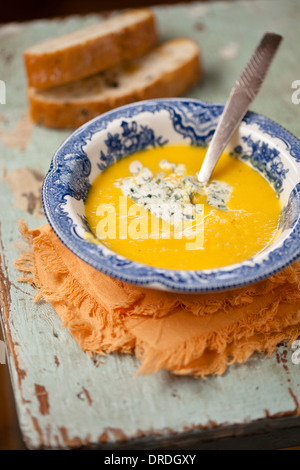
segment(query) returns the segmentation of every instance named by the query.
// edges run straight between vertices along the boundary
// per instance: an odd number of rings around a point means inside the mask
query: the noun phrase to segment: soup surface
[[[103,243],[115,252],[135,261],[162,268],[193,270],[215,268],[236,263],[250,258],[267,247],[276,238],[280,221],[281,207],[278,197],[272,187],[260,174],[244,163],[225,153],[221,157],[213,173],[210,184],[204,186],[197,182],[196,175],[200,168],[207,149],[179,144],[150,149],[133,154],[112,165],[99,175],[92,184],[86,199],[85,214],[90,228],[99,243]]]

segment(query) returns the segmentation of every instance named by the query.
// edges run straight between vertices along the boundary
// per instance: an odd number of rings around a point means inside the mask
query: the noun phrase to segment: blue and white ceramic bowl
[[[300,141],[281,126],[260,115],[248,113],[230,143],[228,150],[261,173],[277,191],[284,207],[280,235],[274,243],[251,259],[240,263],[217,269],[192,271],[161,269],[134,262],[113,252],[106,247],[88,242],[83,236],[89,230],[84,215],[84,202],[91,183],[108,166],[132,153],[146,148],[160,146],[174,142],[184,142],[192,144],[208,145],[224,106],[191,99],[174,99],[150,100],[129,105],[113,110],[90,121],[78,129],[63,143],[54,156],[43,186],[43,202],[46,215],[52,228],[63,243],[80,258],[95,268],[113,277],[135,284],[169,291],[202,292],[222,290],[249,284],[262,279],[282,269],[298,257],[300,253]]]

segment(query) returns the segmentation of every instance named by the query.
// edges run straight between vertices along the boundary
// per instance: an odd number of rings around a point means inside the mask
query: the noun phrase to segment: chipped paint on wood
[[[293,388],[289,387],[288,390],[295,404],[295,415],[300,415],[300,407],[298,399],[296,395],[292,389]]]
[[[73,30],[99,21],[99,16],[90,15],[85,17],[72,17],[61,20],[39,21],[16,27],[12,25],[0,27],[0,62],[1,78],[7,85],[7,104],[0,109],[0,166],[2,173],[0,184],[0,259],[0,293],[2,324],[6,340],[9,363],[20,423],[27,446],[31,448],[123,447],[130,446],[153,448],[181,445],[190,448],[208,439],[223,439],[227,436],[269,432],[273,429],[293,429],[300,424],[300,365],[292,364],[292,348],[281,344],[273,358],[253,357],[246,365],[233,365],[224,376],[211,378],[205,381],[174,376],[162,371],[155,375],[134,377],[139,365],[135,357],[115,354],[99,358],[86,356],[62,324],[52,306],[44,303],[32,304],[33,289],[26,285],[19,286],[13,262],[18,256],[18,250],[12,245],[19,239],[17,220],[24,217],[32,229],[45,222],[44,218],[39,219],[41,207],[39,195],[42,179],[49,167],[52,155],[64,139],[69,135],[70,131],[54,131],[29,124],[27,110],[26,87],[23,71],[22,49],[45,38]],[[234,82],[266,27],[284,35],[285,40],[268,76],[268,81],[254,103],[253,110],[267,115],[300,137],[299,120],[299,108],[291,103],[291,83],[297,77],[300,52],[295,36],[300,20],[300,13],[297,0],[275,0],[271,2],[261,0],[258,7],[250,2],[197,4],[155,8],[162,39],[187,35],[198,42],[203,51],[206,79],[199,87],[190,92],[189,96],[224,103]]]
[[[2,324],[4,332],[9,358],[13,361],[13,365],[17,375],[17,383],[20,390],[21,391],[21,385],[22,381],[26,376],[26,371],[20,367],[19,360],[12,337],[11,332],[9,321],[10,311],[10,307],[12,300],[11,295],[11,291],[12,283],[8,276],[8,269],[2,237],[2,225],[0,221],[0,283],[1,287],[0,292],[1,316]],[[26,402],[23,397],[21,392],[22,402]]]
[[[21,152],[25,151],[31,139],[33,129],[34,125],[30,118],[29,112],[25,112],[20,118],[18,122],[11,129],[7,130],[0,127],[0,140],[6,147],[11,148],[17,148]],[[6,63],[8,63],[12,60],[12,56],[10,55],[10,59],[8,62],[8,55],[6,58]]]
[[[28,168],[18,168],[8,172],[4,169],[2,181],[7,182],[14,196],[15,203],[13,207],[21,210],[39,218],[44,216],[43,212],[42,203],[41,192],[44,175],[39,171],[32,168]]]
[[[46,389],[43,385],[35,384],[35,394],[39,402],[39,410],[42,416],[49,414],[49,410],[50,408],[49,404],[48,393]]]

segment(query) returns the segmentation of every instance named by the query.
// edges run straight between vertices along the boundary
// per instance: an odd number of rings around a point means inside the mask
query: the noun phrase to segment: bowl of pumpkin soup
[[[100,116],[80,127],[63,143],[54,156],[43,186],[43,200],[45,212],[51,226],[62,242],[77,256],[95,268],[117,279],[146,287],[181,292],[205,292],[228,289],[252,283],[271,275],[294,261],[300,255],[300,141],[281,126],[263,116],[248,112],[222,155],[208,184],[199,183],[197,177],[219,118],[223,110],[223,105],[184,98],[174,98],[143,101],[116,109]]]

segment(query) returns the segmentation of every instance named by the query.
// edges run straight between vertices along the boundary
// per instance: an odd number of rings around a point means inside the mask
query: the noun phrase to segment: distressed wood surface
[[[12,264],[19,252],[13,245],[18,238],[17,220],[24,217],[31,229],[45,222],[42,212],[40,194],[42,179],[49,166],[53,153],[70,132],[50,130],[32,125],[27,113],[26,86],[22,58],[24,48],[41,40],[94,23],[100,18],[93,15],[85,17],[71,17],[63,20],[39,21],[21,25],[11,24],[0,27],[0,79],[5,81],[7,90],[6,105],[0,105],[0,198],[1,309],[3,330],[5,334],[10,372],[23,436],[28,448],[72,448],[81,446],[111,448],[204,448],[228,438],[245,447],[277,447],[300,444],[300,366],[292,363],[292,349],[282,344],[273,358],[253,357],[246,365],[233,365],[224,376],[203,381],[162,372],[154,375],[135,377],[139,362],[134,357],[115,354],[94,361],[84,354],[66,329],[62,328],[60,320],[50,304],[32,304],[33,289],[15,282],[18,275]],[[202,46],[205,75],[204,82],[187,95],[209,101],[225,102],[232,85],[265,30],[282,33],[284,41],[263,88],[251,109],[266,115],[300,136],[299,106],[292,104],[292,82],[299,78],[300,52],[298,38],[300,11],[298,0],[197,4],[155,8],[162,39],[185,36],[194,38]]]

